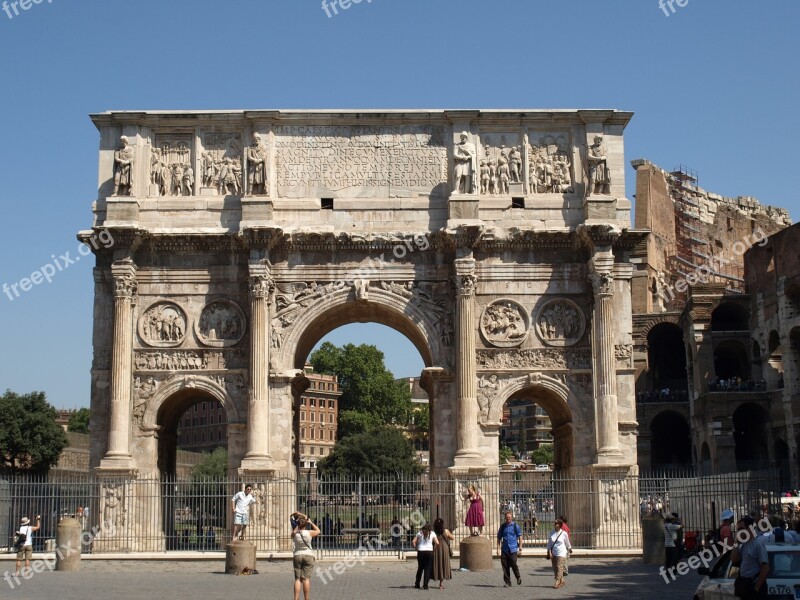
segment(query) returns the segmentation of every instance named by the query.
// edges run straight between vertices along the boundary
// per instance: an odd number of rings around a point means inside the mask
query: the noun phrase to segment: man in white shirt
[[[232,499],[232,507],[234,514],[234,520],[232,540],[240,539],[245,540],[245,530],[249,522],[250,505],[255,503],[255,499],[252,495],[252,486],[248,484],[245,488],[244,492],[240,491],[235,494]]]
[[[17,549],[16,564],[16,569],[15,576],[19,576],[23,558],[25,561],[25,569],[30,571],[30,562],[32,557],[33,539],[33,532],[38,531],[41,525],[41,516],[37,514],[35,526],[30,525],[30,519],[26,517],[21,518],[20,526],[15,534],[19,535],[21,534],[27,536],[22,545]]]

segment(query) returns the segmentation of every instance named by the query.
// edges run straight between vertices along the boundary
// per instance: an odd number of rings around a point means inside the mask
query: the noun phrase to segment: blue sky
[[[704,2],[692,0],[667,17],[655,0],[452,0],[365,0],[328,18],[319,0],[135,0],[44,0],[15,15],[0,11],[0,60],[3,109],[0,113],[0,200],[6,223],[0,241],[0,283],[14,283],[66,252],[77,255],[76,232],[91,226],[91,203],[96,197],[98,134],[86,115],[95,111],[131,109],[358,108],[619,108],[637,113],[626,131],[626,159],[645,157],[668,169],[681,162],[698,171],[702,187],[727,195],[751,195],[799,215],[796,177],[800,136],[797,25],[800,21],[800,3],[793,0]],[[92,318],[92,259],[85,257],[12,301],[0,294],[0,390],[44,390],[53,405],[67,407],[88,405]],[[387,355],[389,367],[399,376],[418,375],[423,362],[405,338],[378,327],[361,325],[333,332],[333,342],[376,343]],[[628,169],[627,195],[633,195],[632,169]]]

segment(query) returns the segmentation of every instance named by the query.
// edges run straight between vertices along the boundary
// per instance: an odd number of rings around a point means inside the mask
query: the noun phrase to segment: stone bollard
[[[492,570],[492,544],[490,540],[484,536],[470,536],[461,540],[459,547],[460,559],[460,568],[465,568],[471,571],[488,571]]]
[[[641,523],[642,528],[643,550],[643,564],[652,565],[663,565],[665,558],[664,542],[665,538],[664,529],[664,520],[659,516],[650,516],[642,519]]]
[[[256,548],[255,544],[238,539],[231,542],[226,545],[226,562],[225,573],[230,574],[237,575],[250,573],[255,570],[256,564]]]
[[[56,556],[55,571],[73,572],[80,570],[81,560],[81,541],[82,529],[79,521],[73,518],[63,518],[58,524],[56,535]]]

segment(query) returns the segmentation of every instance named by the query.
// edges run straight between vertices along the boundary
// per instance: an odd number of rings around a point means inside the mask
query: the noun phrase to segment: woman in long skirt
[[[434,522],[433,529],[440,543],[434,547],[433,556],[433,579],[439,581],[439,589],[444,589],[442,581],[452,579],[450,553],[451,543],[455,539],[453,534],[444,527],[444,522],[441,518],[437,518]]]

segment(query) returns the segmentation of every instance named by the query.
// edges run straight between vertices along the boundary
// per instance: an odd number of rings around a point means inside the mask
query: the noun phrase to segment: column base
[[[625,466],[625,456],[620,448],[603,448],[598,451],[597,464],[599,466]]]
[[[454,458],[454,469],[467,468],[476,468],[485,469],[485,462],[483,457],[479,451],[475,449],[464,449],[457,452]]]
[[[240,474],[249,473],[274,473],[274,460],[268,455],[246,455],[243,459],[240,466],[239,471]]]
[[[98,473],[109,474],[109,475],[134,473],[138,470],[134,464],[133,457],[129,454],[112,454],[108,453],[101,461],[99,466],[95,469]]]

